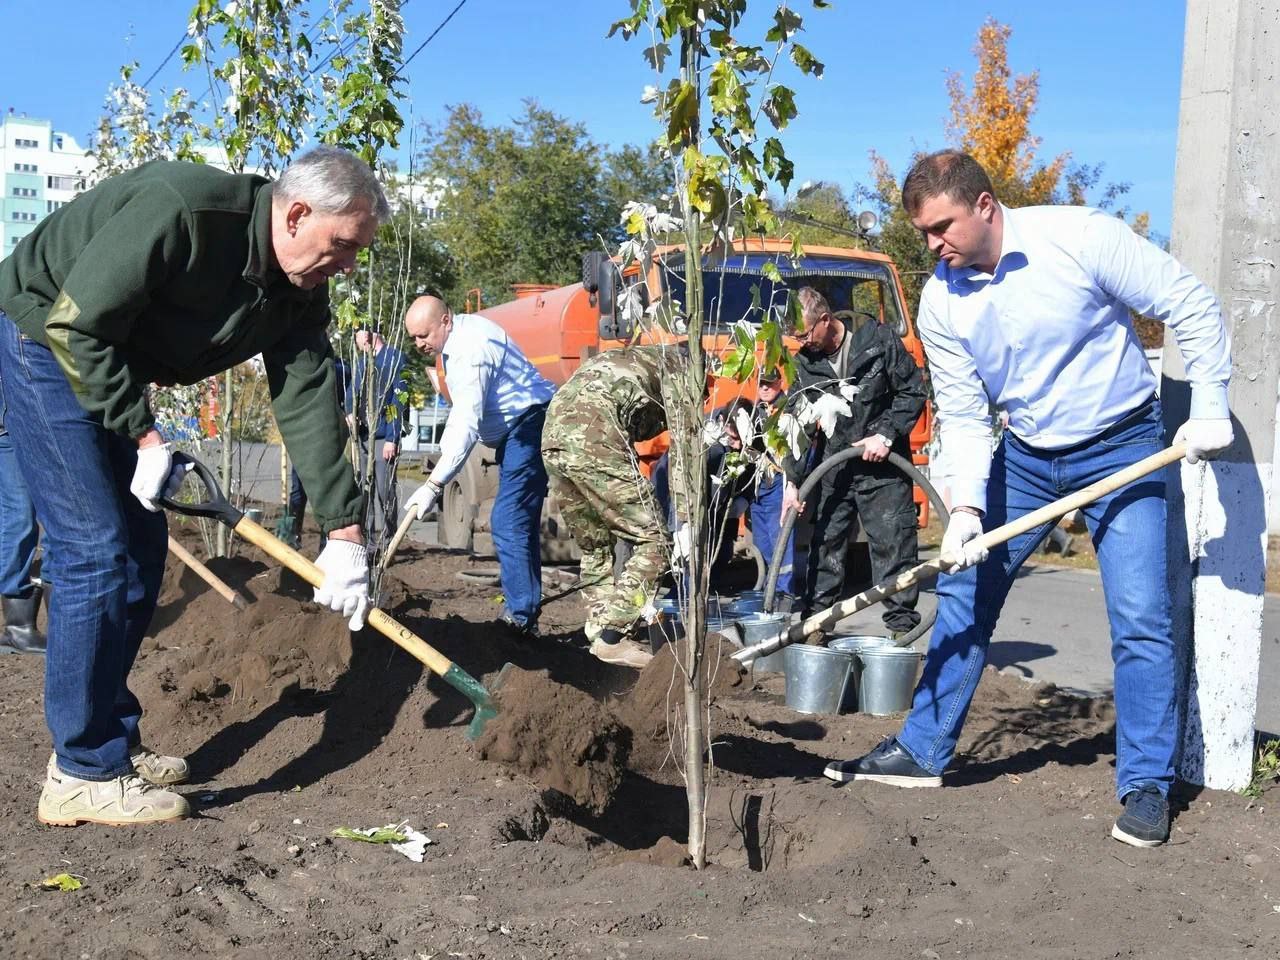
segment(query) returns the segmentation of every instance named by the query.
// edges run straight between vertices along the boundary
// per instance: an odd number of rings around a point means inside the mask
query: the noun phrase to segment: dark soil
[[[802,717],[783,705],[781,678],[741,676],[721,659],[707,712],[714,765],[707,803],[709,868],[697,873],[685,858],[687,815],[680,772],[682,697],[676,658],[668,653],[641,673],[596,661],[583,648],[579,594],[546,606],[543,641],[527,643],[498,624],[497,589],[455,577],[479,564],[450,553],[409,548],[393,567],[384,607],[398,620],[487,684],[511,661],[500,695],[522,698],[505,716],[545,740],[532,763],[485,761],[465,735],[470,703],[377,633],[348,634],[342,619],[309,603],[310,590],[254,555],[210,565],[254,603],[241,614],[176,565],[167,574],[160,610],[133,673],[149,745],[189,757],[197,782],[183,789],[200,813],[191,822],[150,828],[44,828],[33,817],[50,744],[43,720],[41,660],[0,658],[0,957],[117,958],[632,958],[856,957],[861,958],[1271,958],[1280,956],[1280,841],[1274,789],[1257,798],[1182,788],[1170,845],[1138,851],[1108,837],[1115,815],[1113,710],[1108,700],[1083,700],[988,671],[983,677],[956,763],[941,791],[833,785],[819,776],[826,761],[858,755],[897,729],[901,718]],[[420,865],[382,847],[332,838],[337,826],[368,827],[407,821],[433,839]],[[554,790],[545,756],[597,758],[620,779],[580,792],[570,775]],[[85,879],[77,893],[41,893],[39,880],[66,871]],[[633,744],[624,769],[621,747],[629,731]],[[525,735],[509,731],[509,748],[522,747]]]
[[[495,696],[499,708],[497,717],[489,720],[475,744],[480,757],[503,764],[566,796],[596,814],[603,813],[614,796],[625,772],[632,734],[608,709],[589,695],[567,684],[554,683],[545,671],[531,672],[512,667],[501,676]]]

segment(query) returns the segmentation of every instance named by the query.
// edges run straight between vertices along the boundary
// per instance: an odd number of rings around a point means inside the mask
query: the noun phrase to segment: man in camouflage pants
[[[603,661],[642,667],[653,655],[633,638],[643,608],[654,598],[659,580],[670,565],[670,544],[650,484],[640,473],[633,444],[655,437],[669,427],[661,389],[663,379],[683,375],[688,360],[678,345],[631,346],[603,353],[585,362],[550,401],[542,441],[542,454],[558,506],[582,554],[581,572],[588,608],[586,631],[593,654]],[[626,541],[633,549],[619,577],[613,578],[614,541]],[[677,498],[677,514],[683,515],[683,496]],[[683,483],[672,482],[672,491],[682,491]]]

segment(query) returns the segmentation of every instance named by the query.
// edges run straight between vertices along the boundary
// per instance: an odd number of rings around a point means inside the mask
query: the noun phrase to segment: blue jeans
[[[0,596],[11,598],[26,598],[32,593],[31,574],[38,538],[34,507],[17,463],[12,438],[4,424],[6,409],[3,378],[0,376]]]
[[[1170,623],[1170,598],[1166,576],[1166,472],[1162,469],[1082,508],[1097,552],[1111,630],[1117,724],[1116,753],[1118,797],[1150,784],[1166,796],[1173,779],[1178,717],[1175,689],[1175,658]],[[937,581],[938,612],[922,676],[898,741],[923,768],[940,775],[952,759],[960,731],[985,664],[989,641],[1017,569],[1048,536],[1048,524],[993,548],[985,563]],[[1164,439],[1159,402],[1153,402],[1146,410],[1090,441],[1064,451],[1041,451],[1029,447],[1008,433],[993,457],[984,528],[991,529],[1104,478],[1162,449]]]
[[[108,431],[78,404],[66,379],[49,349],[19,334],[13,323],[0,311],[0,372],[8,405],[7,425],[14,438],[18,461],[46,537],[48,578],[56,588],[51,592],[45,686],[45,711],[60,769],[76,777],[102,781],[132,772],[129,749],[139,744],[141,706],[126,684],[128,675],[156,605],[167,552],[167,527],[164,512],[148,513],[128,490],[138,457],[134,441]]]
[[[536,626],[541,598],[540,522],[542,507],[548,491],[548,479],[541,453],[541,441],[546,412],[546,404],[532,409],[514,424],[497,448],[497,460],[500,472],[498,490],[491,513],[491,533],[498,559],[505,606],[508,616],[520,626]]]
[[[767,565],[772,562],[779,534],[785,483],[783,475],[779,473],[770,478],[762,481],[749,508],[749,518],[753,541]],[[778,592],[794,595],[794,571],[802,567],[795,550],[795,529],[793,525],[783,557],[776,587]]]

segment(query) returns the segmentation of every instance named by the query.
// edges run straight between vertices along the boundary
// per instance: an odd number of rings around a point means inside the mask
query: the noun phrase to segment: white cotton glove
[[[751,413],[745,409],[738,409],[734,416],[734,426],[744,449],[749,446],[755,441],[755,426]]]
[[[159,501],[162,497],[170,497],[177,492],[186,475],[192,469],[193,463],[174,464],[171,445],[167,442],[139,449],[134,473],[129,489],[147,511],[156,512],[161,508]]]
[[[702,441],[704,445],[709,447],[715,445],[728,446],[728,435],[726,427],[723,421],[718,419],[713,419],[704,422],[702,433]]]
[[[832,394],[825,394],[813,401],[802,416],[809,423],[816,423],[821,431],[829,437],[833,435],[837,421],[841,417],[848,417],[852,415],[852,409],[849,403],[840,397]]]
[[[944,564],[950,564],[946,568],[948,573],[955,574],[969,567],[980,563],[987,559],[989,550],[973,541],[983,533],[982,520],[976,516],[964,511],[956,511],[951,513],[949,522],[941,544],[940,557]]]
[[[316,561],[316,565],[325,575],[322,585],[314,590],[314,601],[349,618],[349,627],[353,632],[363,628],[368,605],[368,554],[363,544],[341,539],[329,539]]]
[[[421,520],[436,507],[443,489],[430,480],[426,480],[414,493],[405,504],[405,512],[416,511],[416,519]]]
[[[1234,437],[1230,418],[1192,419],[1188,420],[1181,425],[1174,436],[1174,443],[1185,441],[1187,447],[1185,459],[1188,464],[1197,464],[1201,459],[1206,460],[1212,459],[1232,444]]]
[[[687,560],[691,553],[691,528],[689,523],[682,523],[674,533],[672,554],[675,561],[680,562]]]

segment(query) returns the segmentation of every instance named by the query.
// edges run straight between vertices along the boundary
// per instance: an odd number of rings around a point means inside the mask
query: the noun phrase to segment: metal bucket
[[[776,613],[772,614],[757,612],[735,617],[733,621],[738,629],[732,633],[740,633],[744,646],[749,647],[777,635],[788,625],[788,615]],[[754,660],[753,669],[760,670],[771,670],[777,672],[782,670],[781,651],[765,657]],[[777,658],[777,666],[771,667],[767,664],[762,667],[761,663],[772,658]]]
[[[856,656],[861,662],[861,671],[857,691],[857,705],[862,712],[873,715],[883,715],[901,712],[909,709],[918,672],[923,655],[915,650],[888,645],[861,650]]]
[[[790,625],[790,613],[775,612],[753,614],[737,620],[745,639],[745,645],[749,646],[775,636]],[[756,658],[751,665],[755,673],[780,673],[785,671],[785,654],[788,647],[783,647],[773,653]]]
[[[853,666],[841,713],[852,713],[858,711],[858,690],[862,673],[862,662],[858,655],[864,650],[893,645],[887,637],[868,635],[850,635],[832,638],[827,644],[829,648],[843,651],[853,656]]]
[[[785,704],[798,712],[813,714],[834,714],[839,713],[852,670],[853,656],[845,652],[818,646],[797,643],[785,648]]]

